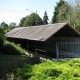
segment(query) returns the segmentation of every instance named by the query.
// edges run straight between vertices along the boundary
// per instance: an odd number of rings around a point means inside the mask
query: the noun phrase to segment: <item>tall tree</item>
[[[8,25],[8,24],[3,21],[1,24],[1,26],[5,27],[3,28],[6,29],[7,29]]]
[[[8,31],[12,30],[13,28],[17,27],[15,22],[11,22],[8,27],[7,30]]]
[[[72,20],[71,24],[79,31],[80,31],[80,0],[70,0],[69,3],[72,7],[72,11],[70,17],[71,15],[71,22]]]
[[[44,13],[43,20],[43,24],[45,24],[43,25],[48,24],[48,19],[49,21],[46,10]]]
[[[69,12],[71,8],[71,7],[66,1],[62,0],[60,0],[57,4],[55,8],[54,14],[52,18],[52,23],[65,22],[70,22],[69,18],[70,18],[69,14],[71,14]]]
[[[35,13],[33,13],[29,15],[28,18],[27,17],[24,23],[24,26],[31,26],[42,25],[43,23],[43,22],[39,15]]]
[[[4,34],[4,30],[2,26],[0,26],[0,52],[1,52],[3,44],[4,38],[5,40]]]
[[[16,27],[16,23],[15,22],[11,22],[9,25],[9,26]]]
[[[27,17],[28,19],[28,16],[27,16],[25,17],[24,17],[20,20],[19,27],[23,27],[24,25],[24,23]]]

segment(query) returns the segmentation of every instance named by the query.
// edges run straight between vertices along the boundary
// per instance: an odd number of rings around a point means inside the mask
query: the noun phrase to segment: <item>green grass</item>
[[[39,63],[39,60],[36,58],[30,58],[25,55],[0,55],[0,79],[6,77],[6,73],[7,74],[11,72],[14,72],[16,68],[20,68],[24,66],[22,65],[26,64],[24,63],[31,64]]]
[[[25,55],[26,54],[26,50],[21,48],[21,46],[16,44],[13,42],[5,41],[5,44],[3,46],[3,54],[8,55]]]

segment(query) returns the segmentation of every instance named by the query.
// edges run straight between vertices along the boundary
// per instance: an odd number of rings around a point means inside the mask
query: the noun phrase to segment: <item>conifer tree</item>
[[[46,10],[44,13],[43,19],[43,23],[44,25],[48,24],[48,18]]]

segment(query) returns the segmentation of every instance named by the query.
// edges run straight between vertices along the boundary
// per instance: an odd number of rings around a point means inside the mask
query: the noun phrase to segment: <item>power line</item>
[[[0,7],[0,12],[4,12],[15,13],[21,13],[22,11],[22,13],[27,11],[14,10],[7,9],[1,8]]]

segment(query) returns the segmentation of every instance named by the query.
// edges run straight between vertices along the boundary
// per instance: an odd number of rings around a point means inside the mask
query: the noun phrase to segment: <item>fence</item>
[[[57,42],[56,44],[56,48],[57,56],[56,54],[57,58],[79,58],[80,56],[80,42],[74,41],[75,42],[69,41],[71,42],[65,41],[67,42],[63,41],[64,42]]]

